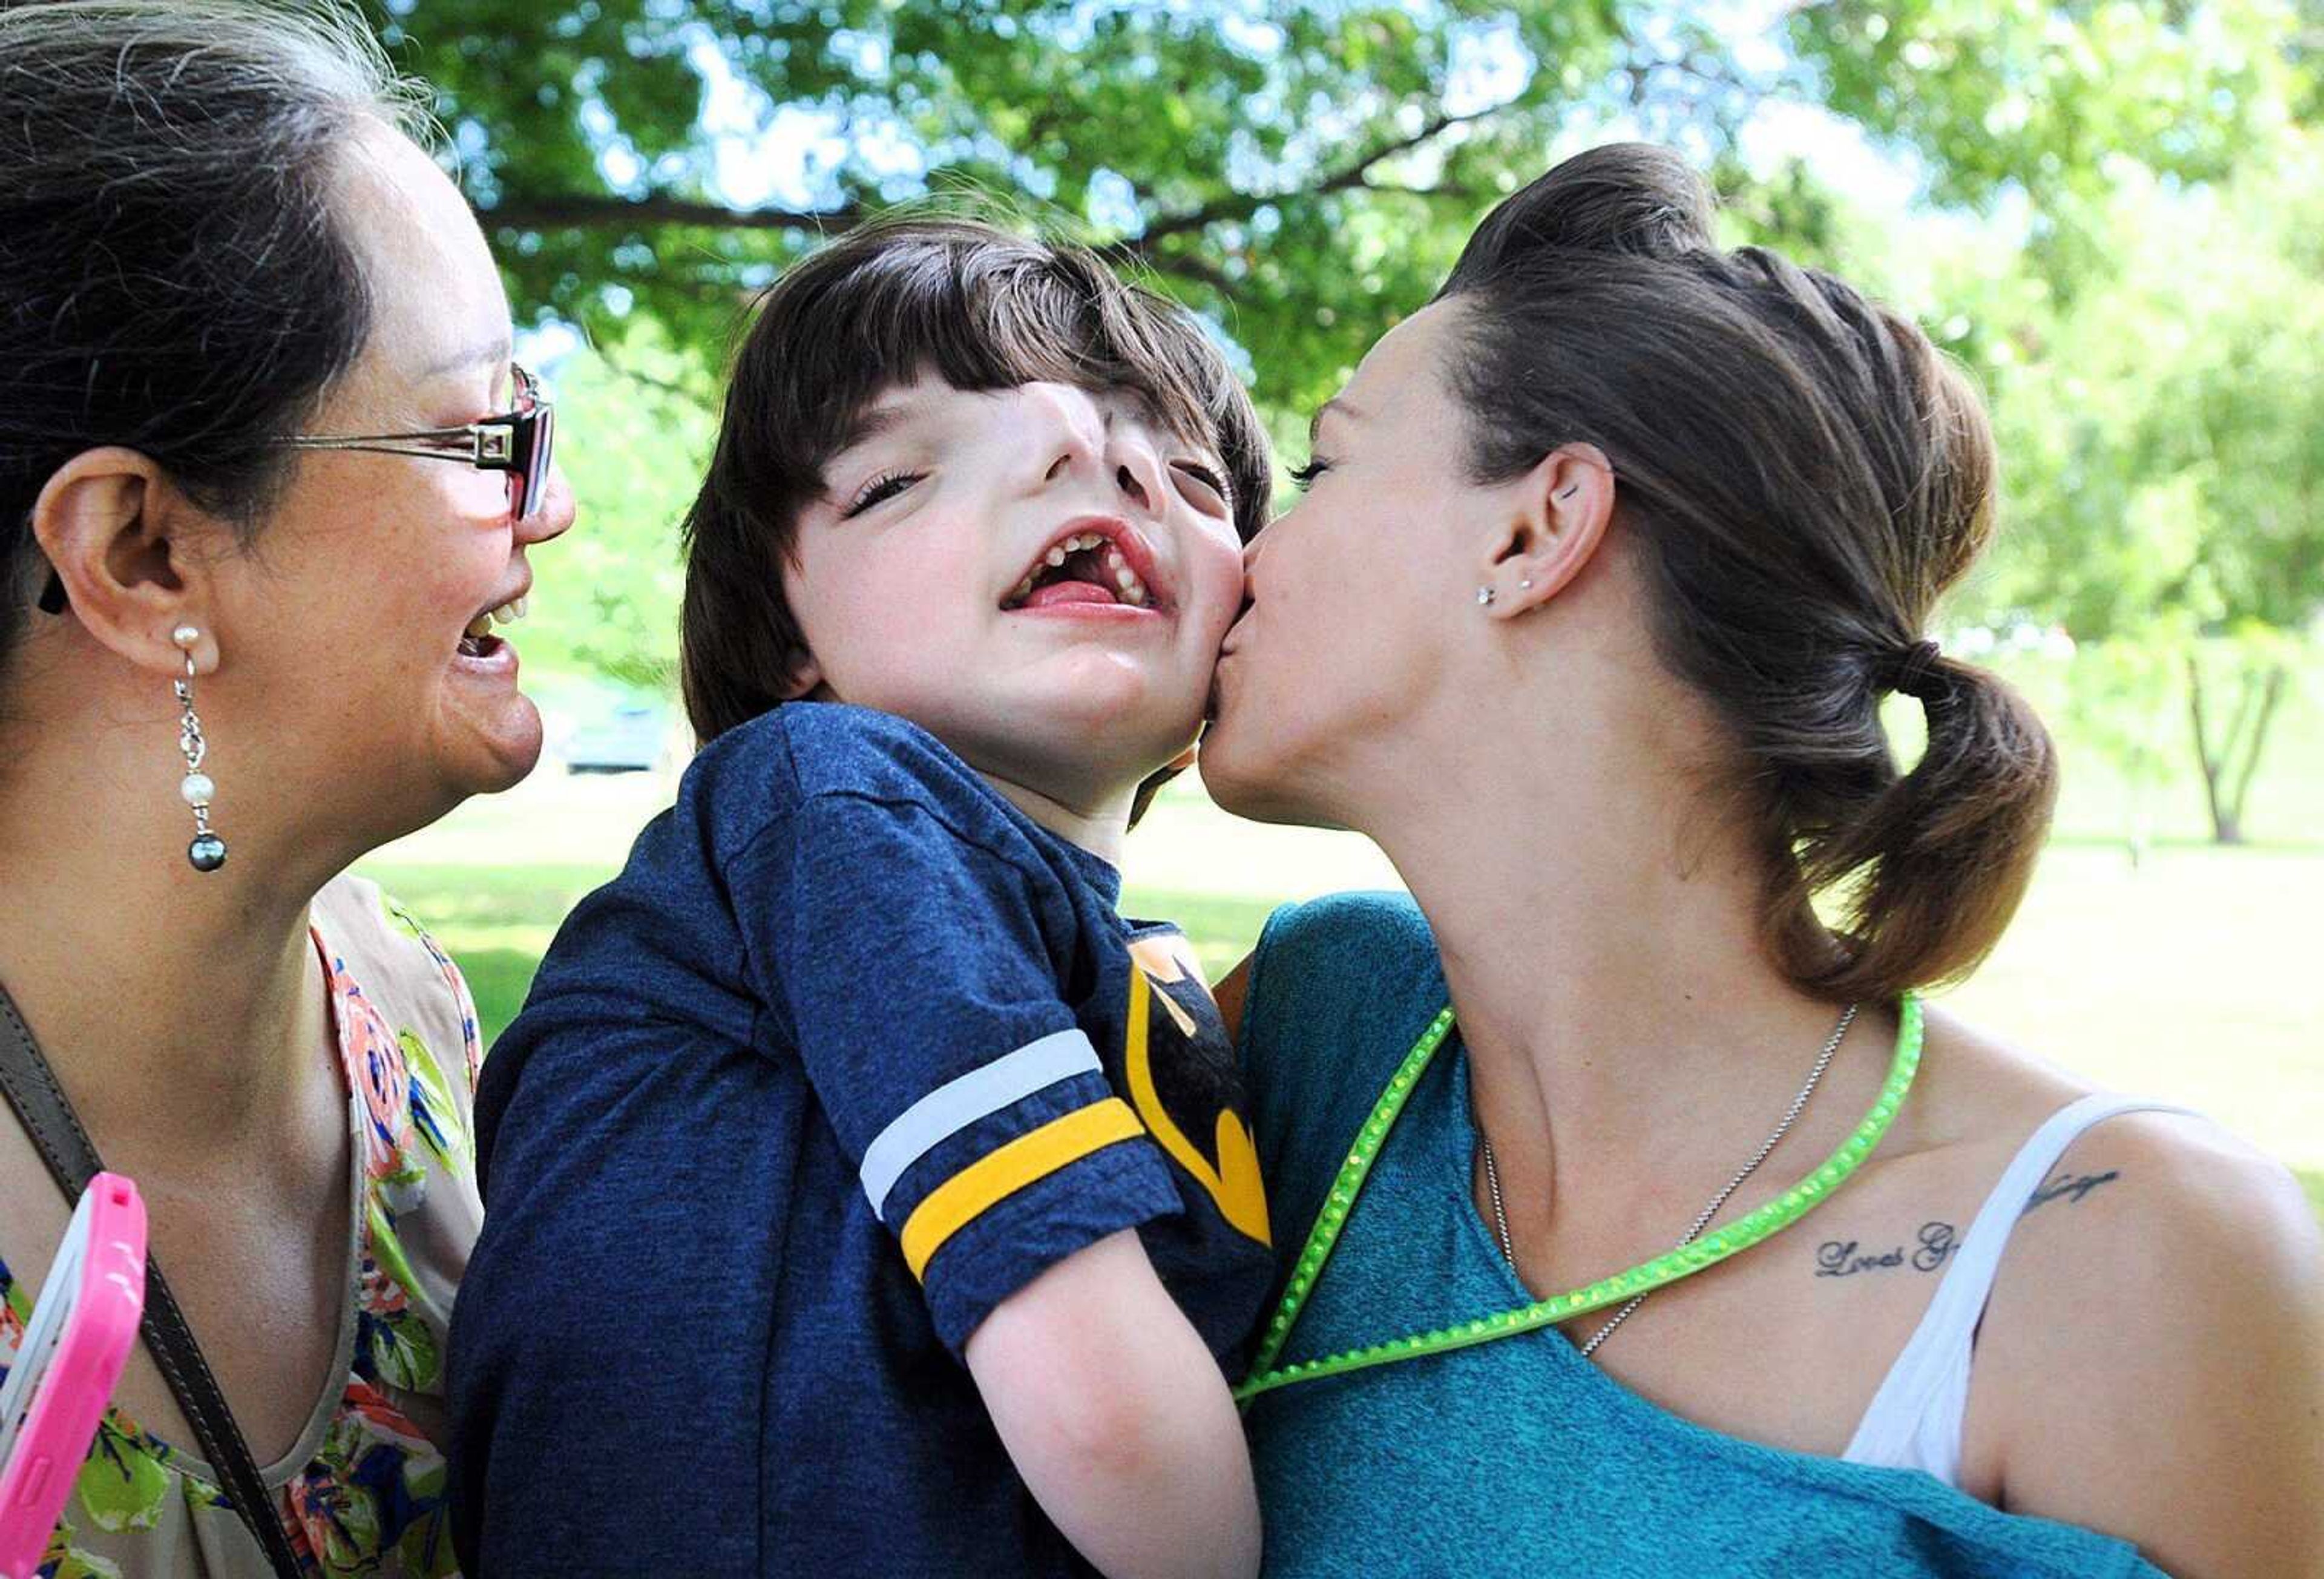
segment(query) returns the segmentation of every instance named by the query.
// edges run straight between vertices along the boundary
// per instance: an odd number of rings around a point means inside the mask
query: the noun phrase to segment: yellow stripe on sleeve
[[[949,1238],[996,1203],[1102,1147],[1144,1134],[1143,1127],[1130,1107],[1118,1097],[1111,1097],[1060,1117],[1003,1145],[957,1173],[923,1199],[907,1220],[900,1236],[901,1247],[914,1277],[923,1279],[926,1264]]]

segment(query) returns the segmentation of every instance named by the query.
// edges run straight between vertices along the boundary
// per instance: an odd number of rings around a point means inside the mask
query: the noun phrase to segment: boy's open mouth
[[[1157,602],[1132,560],[1136,549],[1126,550],[1124,543],[1102,531],[1084,530],[1067,533],[1055,542],[1001,604],[1003,612],[1084,604],[1149,608]]]

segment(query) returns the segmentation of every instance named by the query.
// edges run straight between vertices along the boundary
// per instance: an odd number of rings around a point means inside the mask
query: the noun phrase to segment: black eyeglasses
[[[512,365],[516,399],[512,410],[459,427],[386,434],[340,436],[291,436],[274,441],[281,446],[305,450],[347,450],[448,460],[507,475],[510,519],[521,522],[536,518],[545,503],[554,436],[554,407],[530,373]],[[52,571],[38,604],[42,612],[60,614],[68,605],[62,580]]]

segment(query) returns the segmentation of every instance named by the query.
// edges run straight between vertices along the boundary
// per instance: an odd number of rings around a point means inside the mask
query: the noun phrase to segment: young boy
[[[1192,320],[1083,255],[969,224],[922,221],[855,233],[791,272],[770,292],[738,359],[709,476],[691,514],[683,640],[686,699],[705,748],[618,879],[584,901],[558,936],[522,1014],[487,1060],[475,1113],[489,1215],[461,1292],[452,1339],[453,1470],[462,1558],[480,1574],[1229,1574],[1256,1571],[1257,1502],[1222,1368],[1256,1321],[1271,1278],[1267,1214],[1230,1042],[1182,937],[1118,916],[1116,858],[1140,787],[1192,743],[1268,487],[1266,444],[1246,398]]]

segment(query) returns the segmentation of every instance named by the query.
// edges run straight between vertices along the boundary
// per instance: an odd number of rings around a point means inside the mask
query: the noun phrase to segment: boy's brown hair
[[[1237,531],[1247,542],[1267,519],[1271,477],[1268,440],[1246,392],[1190,313],[1154,293],[1120,281],[1092,253],[1019,236],[980,221],[918,217],[865,225],[793,268],[767,291],[735,361],[710,469],[683,526],[688,563],[680,625],[683,697],[696,736],[705,743],[784,702],[805,647],[781,582],[804,507],[826,492],[825,466],[860,437],[863,417],[885,391],[930,374],[964,391],[990,391],[1044,381],[1140,395],[1162,423],[1215,449],[1224,466]]]

